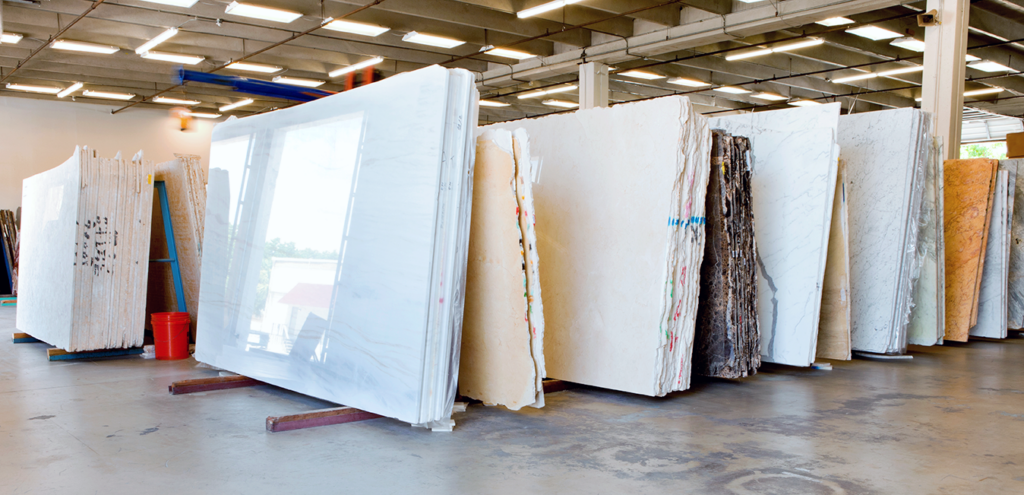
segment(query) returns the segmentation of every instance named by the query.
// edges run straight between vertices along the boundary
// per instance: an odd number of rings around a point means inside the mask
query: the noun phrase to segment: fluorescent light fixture
[[[177,105],[190,106],[196,105],[202,102],[195,100],[189,100],[173,98],[159,96],[152,99],[152,101],[156,103]]]
[[[114,46],[66,40],[57,40],[52,43],[51,47],[55,49],[104,54],[112,54],[117,52],[121,49]]]
[[[100,91],[84,90],[83,95],[87,97],[122,100],[128,100],[134,97],[134,94],[126,93],[108,92]]]
[[[198,118],[202,118],[213,119],[221,117],[221,114],[215,113],[205,113],[189,112],[185,112],[185,115],[192,117]]]
[[[720,86],[722,87],[713,88],[714,91],[716,91],[733,94],[744,94],[752,92],[743,88],[731,86]]]
[[[314,88],[324,84],[326,81],[301,78],[297,78],[284,76],[277,76],[273,78],[273,82],[298,86]]]
[[[967,62],[979,61],[982,58],[968,54],[966,54],[965,58]]]
[[[821,103],[813,100],[796,100],[788,103],[789,105],[801,107],[814,106],[821,105]]]
[[[82,88],[84,84],[81,82],[76,82],[72,84],[72,85],[56,94],[58,98],[63,98],[73,93]]]
[[[771,101],[778,101],[787,100],[789,97],[782,96],[774,93],[766,92],[762,92],[750,96],[754,98]]]
[[[563,108],[576,108],[580,105],[574,102],[552,99],[541,101],[545,105]]]
[[[537,15],[570,5],[581,1],[583,0],[555,0],[541,5],[517,12],[517,17],[521,19]]]
[[[229,69],[243,71],[265,73],[272,73],[282,71],[282,67],[251,63],[247,62],[233,62],[226,67]]]
[[[255,101],[251,99],[245,99],[219,108],[219,112],[227,112],[233,110],[242,106],[249,105]]]
[[[1000,87],[991,87],[987,88],[969,91],[964,92],[962,96],[968,97],[989,94],[1001,93],[1004,89]]]
[[[710,83],[706,83],[702,81],[694,79],[680,77],[668,79],[667,83],[683,86],[692,87],[699,87],[710,86]]]
[[[225,13],[235,15],[282,23],[289,23],[301,17],[301,13],[254,5],[241,3],[236,1],[229,4],[226,8]]]
[[[922,66],[911,66],[909,67],[904,67],[896,69],[885,71],[878,73],[878,76],[883,77],[889,77],[893,76],[898,75],[923,71],[924,67]]]
[[[650,72],[643,71],[639,70],[629,70],[618,74],[618,75],[634,78],[648,80],[655,80],[665,78],[666,76]]]
[[[776,47],[772,47],[771,51],[775,53],[788,51],[803,48],[820,45],[824,43],[824,39],[815,38],[810,39]]]
[[[480,106],[491,107],[506,107],[510,106],[510,104],[498,101],[492,100],[480,100],[479,103]]]
[[[537,56],[530,53],[502,48],[493,48],[485,52],[485,54],[501,57],[519,60],[523,60]]]
[[[143,44],[134,51],[140,55],[144,54],[178,33],[178,29],[173,27],[163,32],[159,35]]]
[[[161,61],[170,62],[187,65],[195,65],[205,60],[206,57],[171,53],[150,51],[141,54],[141,58]]]
[[[869,25],[855,28],[848,29],[844,32],[876,41],[881,40],[899,38],[903,36],[901,34],[879,27]]]
[[[23,40],[23,35],[14,33],[9,33],[5,32],[0,35],[0,43],[7,44],[17,44],[22,38]]]
[[[322,27],[336,31],[366,36],[375,37],[390,30],[390,28],[372,24],[343,20],[338,19],[330,22]]]
[[[62,88],[57,87],[53,87],[29,85],[9,83],[5,85],[7,89],[14,90],[38,93],[51,94],[56,94],[62,91]]]
[[[903,38],[899,38],[891,41],[890,45],[917,52],[925,52],[925,42],[911,37],[905,37]]]
[[[381,57],[374,57],[374,58],[332,71],[328,75],[332,78],[369,67],[377,64],[385,60]]]
[[[726,56],[726,60],[729,61],[741,60],[743,59],[766,55],[772,53],[772,49],[768,48],[756,50],[751,51],[738,53]]]
[[[546,95],[553,94],[570,91],[577,89],[577,86],[572,84],[564,86],[548,89],[544,89],[522,94],[517,97],[520,99],[525,99],[538,97]]]
[[[403,36],[403,41],[419,44],[449,49],[459,46],[466,42],[449,38],[431,35],[423,34],[412,31]]]
[[[843,84],[856,81],[876,78],[880,75],[877,73],[864,73],[845,77],[831,80],[831,82],[839,84]]]
[[[199,0],[143,0],[148,2],[161,4],[168,5],[185,8],[189,8],[193,6]]]
[[[821,26],[831,27],[855,23],[855,21],[844,17],[833,17],[821,21],[817,21],[816,24],[823,25]]]
[[[991,61],[980,61],[968,64],[967,67],[985,72],[1010,72],[1014,69]]]

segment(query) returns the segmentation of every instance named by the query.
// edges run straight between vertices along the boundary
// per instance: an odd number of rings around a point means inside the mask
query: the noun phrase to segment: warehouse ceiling
[[[861,111],[914,106],[920,93],[922,53],[907,48],[925,36],[915,17],[925,2],[902,5],[893,0],[768,0],[749,3],[721,0],[586,0],[523,19],[516,15],[549,0],[361,0],[335,1],[291,0],[251,0],[244,2],[302,14],[292,22],[273,22],[226,12],[230,1],[202,0],[187,8],[166,3],[189,4],[193,0],[16,0],[3,1],[3,32],[24,36],[18,43],[0,43],[0,95],[52,99],[57,96],[7,89],[6,84],[67,88],[79,81],[85,86],[64,99],[112,104],[114,109],[169,106],[151,102],[153,95],[199,101],[192,111],[244,115],[295,104],[290,101],[253,96],[253,103],[222,112],[217,109],[249,97],[223,87],[194,83],[178,87],[173,80],[177,64],[142,58],[135,50],[172,27],[179,31],[152,51],[204,57],[189,69],[270,80],[279,76],[327,81],[319,89],[343,91],[346,76],[329,77],[330,72],[377,57],[384,59],[373,67],[384,77],[433,64],[465,68],[477,73],[482,98],[502,107],[481,107],[481,122],[508,120],[566,110],[549,101],[578,102],[577,89],[524,98],[539,90],[561,89],[578,84],[577,64],[595,60],[611,65],[610,96],[612,103],[676,94],[688,94],[702,113],[785,107],[795,100],[840,101],[847,110]],[[965,97],[965,106],[1004,116],[1024,116],[1024,44],[1009,41],[1024,37],[1024,0],[983,0],[972,3],[968,54],[1003,66],[992,73],[969,67],[965,91],[990,89],[988,94]],[[320,27],[326,18],[343,19],[391,28],[378,36],[345,33]],[[56,39],[93,43],[121,48],[112,54],[57,50],[49,43]],[[910,42],[895,46],[892,39],[874,40],[845,32],[864,25],[884,28]],[[466,42],[452,49],[419,44],[404,39],[412,31]],[[282,68],[278,72],[262,75],[225,68],[227,62],[240,60]],[[487,46],[504,47],[536,56],[522,60],[480,52]],[[122,103],[84,95],[83,90],[134,94],[133,98]],[[839,15],[854,23],[829,27],[814,22]],[[750,91],[742,94],[723,92],[720,85]],[[875,76],[845,83],[837,80],[859,75]],[[679,85],[687,80],[709,85],[698,87]],[[636,68],[653,79],[636,78]],[[878,77],[893,70],[910,72]]]

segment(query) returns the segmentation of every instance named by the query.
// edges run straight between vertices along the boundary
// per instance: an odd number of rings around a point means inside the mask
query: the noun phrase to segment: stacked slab
[[[17,328],[40,340],[71,352],[142,346],[143,341],[153,193],[152,162],[98,158],[94,150],[76,148],[74,155],[62,165],[26,179],[23,185],[19,291]]]
[[[917,251],[922,200],[924,194],[926,170],[931,158],[932,144],[930,116],[917,109],[908,108],[840,116],[839,122],[839,142],[849,182],[850,231],[851,341],[853,350],[883,354],[901,354],[906,351],[907,332],[913,300],[915,276],[919,273]]]
[[[1024,325],[1024,160],[1018,159],[1016,160],[1006,160],[1006,162],[1016,162],[1018,169],[1018,173],[1015,183],[1011,186],[1013,190],[1015,208],[1012,213],[1009,271],[1008,278],[1008,307],[1007,326],[1012,329],[1021,329]]]
[[[852,356],[851,337],[850,264],[849,247],[849,209],[847,193],[847,175],[842,158],[839,163],[828,247],[828,252],[824,277],[816,354],[816,359],[850,360]]]
[[[837,178],[839,150],[837,133],[840,105],[834,104],[737,115],[710,119],[711,128],[750,138],[753,214],[757,220],[754,227],[757,250],[758,280],[758,312],[762,361],[808,367],[815,359],[820,309]]]
[[[219,124],[213,131],[200,287],[197,360],[308,395],[412,423],[442,427],[449,424],[458,374],[472,191],[477,92],[470,72],[434,66],[399,75],[361,88],[275,112]]]
[[[700,289],[692,363],[694,374],[722,378],[739,378],[755,374],[761,360],[757,315],[757,269],[755,261],[753,202],[751,196],[751,173],[748,164],[749,139],[713,130],[710,175],[705,204],[705,250],[700,272]]]
[[[944,223],[944,180],[942,158],[942,149],[939,138],[934,138],[931,144],[931,153],[926,167],[924,192],[920,214],[917,257],[920,264],[920,272],[915,286],[910,324],[907,331],[907,340],[909,344],[930,346],[942,343],[945,331],[945,246]]]
[[[473,209],[470,234],[459,382],[459,394],[493,405],[501,404],[515,411],[525,406],[542,407],[544,403],[542,380],[546,375],[543,349],[544,315],[541,294],[535,213],[532,190],[532,168],[528,136],[524,130],[488,129],[477,138],[473,193]]]
[[[524,129],[529,133],[531,154],[542,159],[533,188],[537,217],[537,249],[544,262],[543,280],[546,328],[544,350],[548,377],[655,397],[688,388],[701,263],[704,245],[704,207],[708,179],[711,134],[706,119],[696,113],[687,97],[667,98],[493,125],[487,128]]]
[[[1001,339],[1007,337],[1008,322],[1007,317],[1009,300],[1008,289],[1012,221],[1014,208],[1014,199],[1018,160],[1003,160],[999,163],[989,225],[988,237],[979,296],[978,321],[969,331],[969,336]]]

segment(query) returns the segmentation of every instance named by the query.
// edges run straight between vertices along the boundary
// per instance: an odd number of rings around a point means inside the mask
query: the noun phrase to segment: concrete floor
[[[476,405],[455,416],[458,425],[453,433],[431,433],[388,418],[270,435],[264,428],[265,417],[329,406],[323,402],[269,386],[176,396],[166,393],[171,381],[214,375],[192,361],[164,362],[134,358],[48,363],[44,344],[12,344],[7,336],[14,330],[14,309],[0,309],[0,493],[144,494],[149,493],[433,493],[449,495],[463,493],[721,493],[725,494],[1024,493],[1024,338],[912,349],[913,361],[835,361],[833,372],[768,366],[757,376],[739,381],[695,380],[692,390],[657,399],[588,388],[549,394],[546,408],[515,412]]]

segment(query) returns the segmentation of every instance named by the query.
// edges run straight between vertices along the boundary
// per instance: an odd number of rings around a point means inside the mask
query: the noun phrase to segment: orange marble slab
[[[992,206],[998,160],[978,158],[980,159],[948,160],[944,162],[944,215],[946,290],[946,320],[945,339],[966,343],[970,327],[976,323],[979,293],[990,218],[989,210]]]

